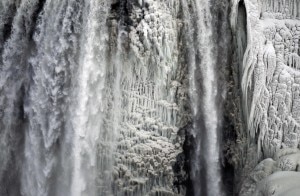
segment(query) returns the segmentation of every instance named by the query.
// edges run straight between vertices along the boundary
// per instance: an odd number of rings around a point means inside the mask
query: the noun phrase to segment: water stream
[[[3,0],[0,5],[0,195],[6,196],[63,196],[158,195],[185,195],[184,182],[176,187],[174,182],[179,178],[174,169],[179,160],[178,156],[183,150],[184,136],[179,134],[181,128],[193,123],[192,133],[195,141],[191,170],[191,177],[195,196],[222,196],[220,164],[220,146],[218,97],[220,93],[218,89],[217,59],[212,8],[213,4],[211,0],[170,0],[166,1],[144,0],[139,1],[125,0]]]

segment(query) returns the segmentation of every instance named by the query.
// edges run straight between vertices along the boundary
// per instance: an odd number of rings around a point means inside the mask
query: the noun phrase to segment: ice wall
[[[275,0],[263,1],[259,1],[245,0],[244,3],[247,15],[247,48],[242,57],[242,62],[237,63],[235,67],[236,74],[242,77],[236,77],[236,87],[241,105],[241,109],[235,114],[243,120],[235,123],[238,130],[237,146],[235,147],[239,155],[244,155],[245,158],[237,161],[237,168],[242,168],[239,173],[237,178],[245,178],[254,168],[259,161],[268,158],[274,158],[277,152],[281,149],[289,148],[298,149],[300,140],[299,122],[299,68],[298,61],[300,53],[299,48],[299,32],[300,28],[299,11],[299,1],[284,1]],[[237,8],[241,1],[233,1],[232,18],[232,26],[236,34],[236,41],[239,46],[239,41],[244,35],[239,29],[238,11],[242,10]]]
[[[173,186],[174,178],[173,167],[176,161],[176,157],[182,150],[183,139],[176,134],[180,128],[188,123],[188,115],[184,109],[187,99],[186,81],[183,81],[185,72],[179,64],[179,42],[180,22],[176,19],[179,14],[180,3],[176,1],[130,1],[126,3],[120,2],[116,3],[110,19],[111,39],[118,38],[122,40],[111,48],[111,52],[119,55],[116,68],[109,68],[108,76],[109,83],[118,82],[117,86],[109,85],[106,91],[110,99],[120,98],[119,108],[110,108],[108,99],[108,110],[111,110],[105,120],[105,126],[110,127],[115,126],[116,120],[110,117],[109,114],[119,113],[119,126],[115,129],[119,133],[113,173],[113,195],[165,195],[184,194],[184,190],[176,190]],[[119,88],[119,95],[113,95],[115,88]],[[123,12],[127,15],[118,17],[119,12]],[[119,81],[114,81],[119,72]]]

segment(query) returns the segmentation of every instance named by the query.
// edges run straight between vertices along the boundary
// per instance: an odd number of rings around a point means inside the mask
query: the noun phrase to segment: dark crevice
[[[233,49],[231,57],[232,57],[232,66],[229,67],[230,73],[230,79],[229,81],[231,85],[230,89],[230,93],[227,102],[226,110],[228,114],[225,120],[228,128],[226,128],[227,137],[229,142],[223,150],[227,153],[225,161],[224,168],[225,175],[233,175],[233,180],[227,183],[232,185],[231,190],[229,190],[229,195],[239,195],[239,191],[244,177],[240,175],[243,171],[245,156],[237,160],[237,156],[241,154],[247,152],[248,146],[245,144],[237,143],[238,140],[243,140],[247,133],[245,132],[246,126],[244,114],[242,110],[243,106],[243,96],[241,92],[241,83],[243,71],[243,63],[244,57],[247,47],[248,34],[247,33],[247,14],[246,5],[244,0],[240,0],[238,4],[234,9],[238,9],[237,10],[235,29],[233,29],[233,42],[232,40]],[[247,95],[251,96],[251,92]],[[229,172],[232,171],[232,174]],[[226,181],[223,182],[226,184]]]
[[[192,128],[191,124],[186,125],[186,126],[179,130],[178,134],[181,136],[184,135],[185,139],[185,141],[183,145],[183,152],[177,155],[175,164],[173,166],[173,170],[175,175],[174,186],[176,190],[174,191],[178,193],[183,193],[182,187],[185,187],[186,191],[186,195],[194,195],[193,189],[192,186],[192,181],[189,175],[191,171],[191,154],[190,152],[193,148],[194,139],[192,135],[190,133]]]
[[[235,187],[234,186],[234,182],[235,170],[234,166],[231,162],[233,154],[231,152],[232,145],[236,141],[237,137],[232,120],[229,116],[225,114],[224,116],[223,125],[223,132],[222,139],[223,137],[222,147],[223,145],[222,152],[223,155],[222,160],[222,179],[225,193],[229,196],[233,196]]]
[[[33,36],[35,32],[38,21],[39,16],[42,11],[44,7],[44,5],[46,1],[47,0],[40,0],[38,3],[37,7],[32,16],[32,28],[30,29],[29,36],[30,40],[34,39],[33,38]]]
[[[218,124],[218,129],[220,144],[221,176],[222,183],[221,184],[224,195],[231,196],[233,195],[234,185],[234,174],[235,172],[234,167],[231,163],[230,144],[234,142],[236,138],[236,136],[232,120],[230,116],[229,117],[230,112],[228,110],[228,103],[232,98],[224,95],[228,94],[229,88],[230,78],[230,74],[229,70],[231,69],[232,61],[232,55],[233,49],[232,45],[233,41],[232,34],[230,26],[230,12],[231,12],[229,4],[223,1],[216,0],[212,0],[214,6],[211,7],[211,9],[213,20],[213,34],[214,50],[216,53],[216,71],[218,84],[218,92],[216,104],[219,112],[219,117],[220,121]]]
[[[10,36],[12,32],[12,26],[14,17],[16,13],[17,9],[16,5],[12,5],[8,10],[9,13],[13,15],[11,15],[7,16],[7,17],[4,24],[3,33],[2,42],[4,43]]]
[[[236,40],[237,44],[238,60],[239,61],[238,66],[239,81],[241,81],[242,77],[242,71],[243,59],[247,46],[247,14],[245,5],[244,0],[241,0],[238,5],[238,9],[237,24],[237,31]]]
[[[12,19],[13,21],[12,17],[5,25],[4,23],[3,36],[3,43],[10,37],[12,29]]]

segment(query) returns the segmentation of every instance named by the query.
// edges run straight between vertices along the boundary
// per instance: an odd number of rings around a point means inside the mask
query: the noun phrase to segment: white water
[[[33,41],[27,43],[27,47],[20,53],[27,54],[28,62],[24,61],[23,68],[24,70],[26,65],[30,71],[27,76],[22,76],[30,85],[25,94],[24,111],[28,119],[28,123],[25,127],[24,161],[21,172],[21,191],[22,195],[31,196],[36,195],[41,196],[54,195],[58,193],[64,194],[68,193],[69,181],[71,166],[70,157],[73,153],[68,150],[71,138],[67,133],[73,129],[70,121],[73,110],[67,106],[73,100],[71,81],[76,78],[74,75],[77,68],[77,64],[75,58],[79,53],[78,48],[78,36],[80,29],[79,19],[82,12],[83,4],[76,1],[61,1],[59,4],[54,1],[47,1],[44,6],[43,15],[39,19],[37,26],[37,30],[34,34]],[[33,12],[38,8],[33,6],[38,4],[32,1],[22,1],[18,12]],[[13,23],[19,28],[25,31],[23,24]],[[20,34],[20,42],[26,41],[24,35]],[[32,48],[32,56],[30,50],[35,44],[37,52]],[[52,10],[57,10],[57,15],[52,14]],[[62,150],[58,151],[58,145],[60,145]],[[70,33],[72,28],[74,28],[74,33]],[[13,47],[12,43],[6,49]],[[30,14],[28,20],[31,21]],[[16,63],[15,66],[20,65]],[[20,19],[22,21],[22,15]]]
[[[107,65],[106,54],[108,38],[108,31],[106,25],[106,19],[109,12],[109,1],[105,0],[94,0],[87,5],[86,12],[86,18],[87,22],[80,45],[84,46],[80,58],[80,69],[78,72],[78,86],[76,90],[78,93],[77,101],[73,105],[75,113],[74,124],[73,162],[74,164],[72,179],[72,185],[71,192],[73,196],[96,196],[100,193],[105,193],[105,189],[109,189],[111,178],[106,175],[102,180],[99,188],[97,183],[99,168],[102,173],[112,173],[106,169],[111,170],[112,160],[112,155],[110,149],[113,136],[102,126],[104,109],[103,96],[105,84],[106,67]],[[99,143],[107,143],[105,147],[109,150],[103,150]],[[100,158],[99,163],[97,159],[98,155]],[[103,138],[103,134],[108,136]],[[109,168],[105,167],[109,164]],[[106,186],[102,185],[103,182]]]
[[[198,24],[201,32],[199,33],[200,43],[200,52],[202,57],[200,67],[201,71],[203,75],[203,85],[204,89],[202,97],[203,101],[203,108],[206,136],[207,138],[205,148],[202,153],[205,152],[206,170],[207,192],[207,196],[222,196],[222,191],[220,185],[221,181],[220,168],[220,160],[219,147],[220,145],[218,141],[218,114],[216,103],[217,105],[217,79],[215,73],[216,60],[216,56],[214,56],[213,46],[212,25],[212,16],[210,10],[210,1],[204,0],[196,1],[196,4],[199,16]]]
[[[0,110],[0,145],[1,149],[0,180],[7,178],[6,171],[12,171],[17,167],[19,172],[9,179],[9,183],[17,178],[16,187],[9,185],[16,190],[16,195],[33,196],[53,196],[58,195],[89,196],[169,194],[173,192],[174,172],[172,167],[182,149],[183,141],[176,132],[188,122],[186,72],[181,66],[179,36],[180,23],[177,19],[180,5],[179,1],[150,1],[150,7],[143,20],[129,30],[122,26],[119,18],[111,13],[111,4],[117,1],[93,0],[88,1],[74,0],[47,0],[43,7],[35,0],[23,1],[3,1],[0,5],[0,11],[4,10],[7,15],[10,11],[7,7],[16,4],[16,15],[12,17],[12,31],[1,47]],[[197,32],[189,30],[191,42],[197,42],[189,51],[190,65],[190,93],[192,97],[193,114],[194,118],[201,113],[205,123],[203,131],[195,122],[194,127],[195,137],[202,137],[201,132],[205,132],[205,149],[201,149],[201,141],[197,143],[197,155],[205,156],[206,178],[194,180],[194,187],[199,187],[200,180],[207,181],[207,196],[222,195],[220,184],[218,129],[218,112],[216,106],[217,85],[215,69],[215,57],[213,52],[211,17],[209,2],[192,0],[195,17],[190,15],[187,3],[182,1],[189,25],[193,25],[196,17]],[[0,12],[0,42],[4,41],[2,29],[6,19]],[[199,170],[204,162],[197,156],[194,161],[195,170]],[[121,14],[120,9],[124,9],[124,1],[114,14]],[[199,92],[199,73],[204,90]],[[36,25],[32,21],[35,13],[39,13]],[[196,195],[200,195],[200,188],[195,191]],[[201,63],[197,59],[197,54],[201,56]],[[0,183],[0,193],[7,191],[2,189]],[[130,39],[130,49],[126,48]]]
[[[216,57],[214,49],[212,19],[210,4],[212,2],[205,0],[198,1],[193,1],[196,23],[197,27],[193,27],[188,36],[193,37],[196,33],[196,40],[191,40],[191,44],[193,41],[196,43],[194,48],[190,48],[189,52],[190,76],[190,92],[194,119],[193,132],[195,139],[196,137],[195,157],[193,157],[192,170],[192,176],[194,187],[194,194],[199,195],[204,194],[208,196],[219,196],[223,195],[221,185],[220,162],[220,148],[218,128],[219,120],[218,118],[217,97]],[[196,81],[199,77],[198,72],[202,75],[201,79],[203,91],[200,91],[199,85]],[[197,59],[198,54],[200,57],[200,63]],[[204,119],[199,122],[199,116]],[[189,21],[193,18],[186,16]],[[201,187],[201,184],[205,184],[206,187]],[[200,182],[204,180],[205,183]],[[204,175],[206,179],[203,179]],[[202,121],[204,125],[201,124]]]

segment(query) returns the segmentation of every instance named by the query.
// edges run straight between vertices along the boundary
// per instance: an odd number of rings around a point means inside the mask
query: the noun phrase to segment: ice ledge
[[[259,163],[246,179],[243,184],[240,194],[241,196],[245,196],[274,195],[278,196],[285,195],[296,196],[300,194],[294,194],[299,191],[300,183],[300,149],[295,149],[287,148],[279,151],[275,154],[274,159],[269,158],[264,160]]]

